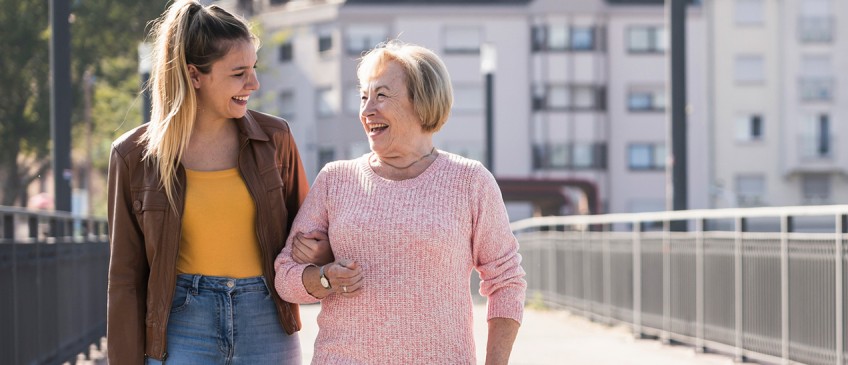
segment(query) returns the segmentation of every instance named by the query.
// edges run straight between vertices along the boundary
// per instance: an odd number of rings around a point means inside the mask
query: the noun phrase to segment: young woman
[[[109,173],[109,213],[111,256],[109,272],[107,334],[111,364],[201,364],[301,364],[301,355],[297,332],[300,327],[298,305],[283,301],[270,287],[274,279],[273,259],[283,247],[290,227],[308,190],[304,170],[288,125],[281,119],[246,109],[249,98],[260,87],[255,70],[258,42],[243,20],[214,5],[206,7],[193,0],[176,0],[153,25],[154,63],[151,75],[152,121],[129,132],[113,143]],[[315,262],[329,262],[332,258],[306,257]]]

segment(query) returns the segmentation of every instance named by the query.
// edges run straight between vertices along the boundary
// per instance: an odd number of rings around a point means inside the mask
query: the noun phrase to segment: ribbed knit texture
[[[321,230],[328,232],[336,259],[352,259],[361,264],[365,280],[361,295],[349,299],[333,293],[322,301],[322,308],[318,318],[319,331],[312,364],[474,364],[476,360],[472,329],[472,304],[470,292],[470,274],[475,267],[482,278],[480,293],[488,298],[488,318],[503,317],[521,322],[526,288],[517,241],[511,232],[501,193],[492,175],[479,162],[441,151],[436,160],[417,178],[399,181],[387,180],[375,174],[368,164],[368,154],[355,160],[331,162],[319,174],[294,222],[289,241],[275,262],[276,273],[275,288],[282,298],[290,302],[311,303],[318,300],[306,292],[302,282],[302,274],[307,265],[297,265],[291,258],[291,240],[294,233]]]

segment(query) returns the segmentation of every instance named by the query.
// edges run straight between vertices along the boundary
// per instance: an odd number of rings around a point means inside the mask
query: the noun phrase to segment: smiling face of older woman
[[[397,61],[388,61],[381,64],[375,64],[370,71],[361,73],[360,85],[361,89],[360,121],[368,138],[371,150],[382,159],[395,159],[399,161],[412,158],[417,158],[429,152],[432,148],[432,132],[425,132],[422,127],[422,122],[415,110],[408,89],[406,77],[403,69]]]

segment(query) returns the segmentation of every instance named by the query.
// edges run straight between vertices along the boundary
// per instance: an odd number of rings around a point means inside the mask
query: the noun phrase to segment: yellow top
[[[256,213],[255,204],[237,168],[216,171],[198,171],[186,169],[186,190],[184,214],[182,220],[182,229],[177,266],[177,273],[194,274],[240,278],[262,276],[261,256],[255,226]]]

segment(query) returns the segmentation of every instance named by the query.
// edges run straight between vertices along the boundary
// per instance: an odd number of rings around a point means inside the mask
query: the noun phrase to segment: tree
[[[30,183],[46,163],[45,159],[48,151],[49,124],[44,122],[49,120],[48,64],[47,3],[43,1],[0,0],[0,7],[12,10],[0,12],[0,63],[0,83],[4,88],[3,96],[0,100],[0,169],[0,177],[3,182],[3,195],[0,204],[13,205],[21,190]]]
[[[1,205],[26,205],[26,187],[49,167],[49,48],[48,0],[0,0],[0,6],[5,10],[0,13],[0,82],[4,89],[0,104],[0,180],[3,184]],[[146,24],[160,14],[165,8],[167,1],[103,0],[74,0],[71,9],[72,65],[73,105],[72,122],[75,136],[79,136],[85,110],[83,103],[84,75],[87,71],[98,80],[94,93],[94,108],[100,103],[113,103],[114,100],[96,100],[100,89],[138,94],[137,57],[137,45],[144,38]],[[117,110],[129,110],[134,98],[124,96],[125,104],[112,106]],[[78,137],[72,143],[77,148],[86,148]],[[134,80],[136,87],[131,91],[125,86]],[[107,93],[105,97],[116,98],[115,93]],[[111,72],[103,72],[107,66]],[[92,113],[93,120],[97,115]]]

